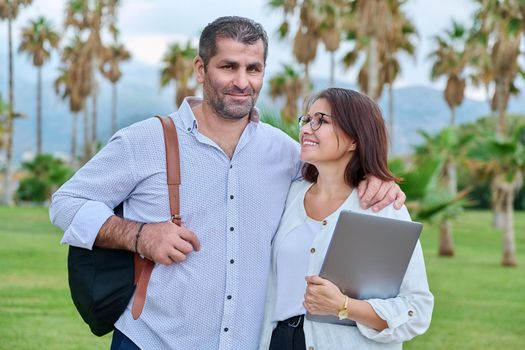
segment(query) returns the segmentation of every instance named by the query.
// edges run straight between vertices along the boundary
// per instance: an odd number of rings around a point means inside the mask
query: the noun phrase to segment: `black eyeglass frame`
[[[325,123],[324,117],[332,117],[334,116],[321,112],[316,112],[312,117],[308,114],[302,115],[298,117],[298,122],[300,129],[304,126],[309,123],[313,131],[315,131],[319,130],[321,126]]]

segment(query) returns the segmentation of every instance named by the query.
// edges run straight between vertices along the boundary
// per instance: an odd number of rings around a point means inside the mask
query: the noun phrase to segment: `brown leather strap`
[[[181,226],[179,189],[180,183],[180,163],[178,141],[176,128],[171,117],[161,117],[157,116],[163,126],[166,154],[166,164],[168,191],[169,196],[171,220],[177,225]],[[155,263],[147,259],[144,259],[136,253],[134,258],[135,268],[135,278],[136,290],[132,308],[132,315],[135,320],[139,318],[144,306],[148,283]]]
[[[176,224],[175,220],[180,220],[180,206],[179,187],[181,182],[180,179],[180,163],[178,141],[176,129],[172,119],[170,118],[162,118],[158,117],[162,124],[164,133],[166,152],[167,184],[168,184],[171,218]]]

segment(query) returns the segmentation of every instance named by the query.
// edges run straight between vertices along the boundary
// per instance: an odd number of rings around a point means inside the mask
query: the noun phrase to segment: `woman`
[[[397,297],[389,299],[357,300],[344,295],[334,284],[318,275],[340,211],[344,209],[403,220],[411,220],[406,208],[395,210],[392,205],[377,213],[360,208],[356,191],[358,183],[366,176],[372,175],[386,181],[397,180],[387,168],[387,135],[380,109],[371,99],[355,91],[331,87],[314,96],[308,104],[308,113],[300,118],[300,138],[304,180],[294,183],[289,192],[285,211],[273,244],[272,263],[260,349],[331,349],[401,349],[403,342],[425,332],[429,326],[433,305],[433,296],[429,291],[421,247],[418,241]],[[357,323],[357,327],[315,322],[303,318],[306,311],[315,315],[345,315]]]

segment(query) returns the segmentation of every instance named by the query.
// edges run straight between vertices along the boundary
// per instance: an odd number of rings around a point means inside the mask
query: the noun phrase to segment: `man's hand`
[[[124,249],[134,252],[136,247],[138,253],[151,260],[157,263],[167,265],[185,260],[187,255],[193,251],[200,251],[200,243],[197,237],[194,233],[183,226],[178,226],[170,221],[160,223],[144,224],[137,243],[136,241],[139,228],[141,224],[136,222],[118,217],[113,215],[103,224],[99,232],[95,241],[95,245],[105,248],[118,249]]]
[[[406,199],[404,192],[400,188],[394,181],[384,181],[372,176],[368,176],[358,184],[358,193],[360,200],[360,204],[363,209],[367,209],[371,207],[374,212],[378,212],[389,204],[394,203],[394,208],[399,209],[402,207]]]
[[[345,299],[343,294],[336,285],[331,282],[330,281],[317,276],[306,276],[305,278],[308,283],[303,304],[308,312],[315,315],[337,315],[338,310],[342,307]]]
[[[200,243],[197,237],[194,233],[183,226],[178,226],[170,221],[166,222],[145,225],[141,233],[138,244],[138,252],[147,258],[157,263],[165,265],[169,265],[176,262],[181,262],[185,260],[187,255],[194,251],[200,251]]]

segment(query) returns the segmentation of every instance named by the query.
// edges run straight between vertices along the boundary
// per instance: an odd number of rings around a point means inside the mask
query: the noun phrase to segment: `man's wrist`
[[[137,231],[138,229],[137,222],[121,218],[115,215],[113,215],[107,219],[101,228],[97,236],[95,243],[98,246],[103,248],[118,249],[124,249],[133,252],[135,251],[135,243]]]
[[[142,255],[139,251],[138,246],[142,230],[143,230],[143,227],[147,224],[145,223],[139,223],[138,229],[136,235],[135,234],[134,252],[140,255]]]

